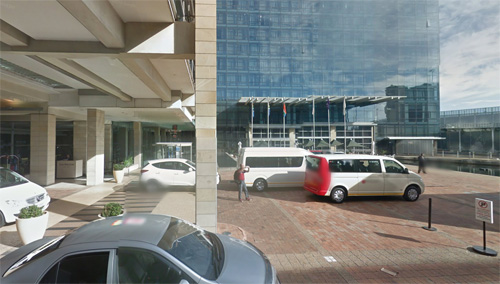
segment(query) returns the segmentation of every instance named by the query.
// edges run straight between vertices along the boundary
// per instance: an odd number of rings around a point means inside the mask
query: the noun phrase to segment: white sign
[[[492,201],[476,198],[475,201],[475,211],[476,219],[482,221],[486,222],[493,223],[493,201]]]

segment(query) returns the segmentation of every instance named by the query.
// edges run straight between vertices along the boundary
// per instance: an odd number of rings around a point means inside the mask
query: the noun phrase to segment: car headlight
[[[10,206],[15,207],[20,207],[24,205],[25,205],[25,201],[23,200],[8,200],[4,201]]]

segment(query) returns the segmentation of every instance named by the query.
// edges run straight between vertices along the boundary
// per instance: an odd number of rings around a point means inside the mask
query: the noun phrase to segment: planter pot
[[[120,217],[124,215],[125,214],[125,210],[123,210],[122,213],[116,216],[109,216],[112,217]],[[105,219],[108,217],[103,217],[99,212],[98,217],[98,219],[101,220]]]
[[[113,173],[114,178],[117,183],[122,183],[124,177],[125,171],[123,170],[114,170]]]
[[[19,235],[22,241],[25,245],[39,239],[43,238],[47,227],[48,221],[48,216],[49,216],[48,212],[44,212],[42,216],[26,219],[22,219],[18,218],[16,220],[16,227]]]

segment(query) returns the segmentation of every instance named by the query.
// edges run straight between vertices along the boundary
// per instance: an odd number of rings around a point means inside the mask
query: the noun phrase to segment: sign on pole
[[[486,200],[478,198],[476,198],[475,201],[475,211],[476,219],[485,222],[493,223],[493,201]]]

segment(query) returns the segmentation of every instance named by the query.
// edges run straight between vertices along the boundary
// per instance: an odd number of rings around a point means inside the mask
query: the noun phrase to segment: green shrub
[[[122,170],[126,167],[124,163],[116,163],[118,164],[114,164],[113,167],[114,170]]]
[[[39,207],[35,205],[31,205],[31,206],[23,208],[20,211],[18,218],[22,219],[26,219],[38,217],[43,215],[43,210]]]
[[[130,157],[126,159],[125,160],[123,163],[125,166],[125,167],[129,167],[133,165],[134,160],[133,157]]]
[[[101,214],[102,217],[106,217],[117,216],[123,213],[123,206],[117,203],[107,203],[104,207],[104,208]]]

